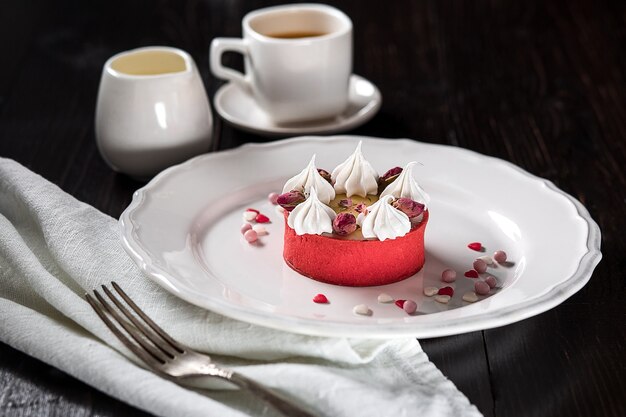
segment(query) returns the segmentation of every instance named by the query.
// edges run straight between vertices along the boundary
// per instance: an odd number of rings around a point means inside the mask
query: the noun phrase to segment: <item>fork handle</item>
[[[232,374],[223,376],[223,378],[243,389],[247,390],[256,396],[273,406],[276,410],[280,411],[283,415],[290,417],[315,417],[314,415],[296,405],[289,402],[267,388],[241,374],[232,371]]]

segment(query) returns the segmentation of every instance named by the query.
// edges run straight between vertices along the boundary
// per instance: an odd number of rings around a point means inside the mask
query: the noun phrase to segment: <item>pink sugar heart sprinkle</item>
[[[451,297],[452,297],[454,293],[454,289],[452,287],[448,286],[439,288],[438,295],[447,295]]]
[[[479,242],[472,242],[467,245],[468,248],[475,251],[481,251],[482,249],[482,244]]]
[[[476,270],[473,269],[466,271],[464,274],[465,277],[472,278],[478,278],[479,276],[478,272]]]
[[[255,221],[258,223],[268,223],[270,220],[266,215],[258,213],[255,219]]]
[[[327,297],[323,294],[318,294],[313,297],[313,302],[320,304],[327,304],[328,302],[328,301]]]

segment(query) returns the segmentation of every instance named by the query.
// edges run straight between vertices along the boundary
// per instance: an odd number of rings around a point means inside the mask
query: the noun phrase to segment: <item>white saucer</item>
[[[260,108],[252,96],[232,83],[225,84],[217,92],[214,99],[214,106],[219,115],[230,124],[245,131],[262,135],[276,136],[306,134],[327,134],[341,132],[354,128],[370,120],[379,111],[382,101],[381,93],[375,85],[364,78],[357,75],[352,75],[350,80],[349,97],[349,103],[347,109],[340,115],[334,118],[284,125],[278,125],[271,121],[267,114]]]

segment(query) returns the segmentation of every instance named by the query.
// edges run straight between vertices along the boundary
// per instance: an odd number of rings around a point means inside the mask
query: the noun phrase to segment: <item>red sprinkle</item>
[[[258,214],[261,213],[257,210],[253,208],[247,208],[246,211],[254,212],[254,213]]]
[[[327,304],[328,302],[328,301],[327,297],[323,294],[318,294],[313,298],[313,302],[320,304]]]
[[[477,251],[481,251],[482,249],[482,244],[479,242],[473,242],[469,244],[468,243],[467,247],[472,250]]]
[[[447,295],[451,297],[452,297],[454,293],[454,289],[452,287],[448,286],[439,288],[438,295]]]
[[[262,214],[258,213],[255,219],[255,221],[258,223],[266,223],[270,222],[270,219],[266,216]]]
[[[476,270],[473,269],[466,271],[464,274],[465,277],[472,278],[478,278],[479,276],[478,272]]]
[[[400,299],[395,301],[395,305],[396,305],[400,308],[402,309],[406,300]]]

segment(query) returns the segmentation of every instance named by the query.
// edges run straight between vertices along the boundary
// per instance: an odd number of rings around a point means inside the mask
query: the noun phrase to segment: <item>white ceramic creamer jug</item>
[[[156,46],[136,49],[120,53],[110,58],[104,66],[98,96],[96,112],[96,139],[99,150],[106,162],[116,171],[125,173],[136,178],[147,179],[164,169],[210,149],[212,134],[212,116],[206,92],[194,61],[188,53],[179,49]]]

